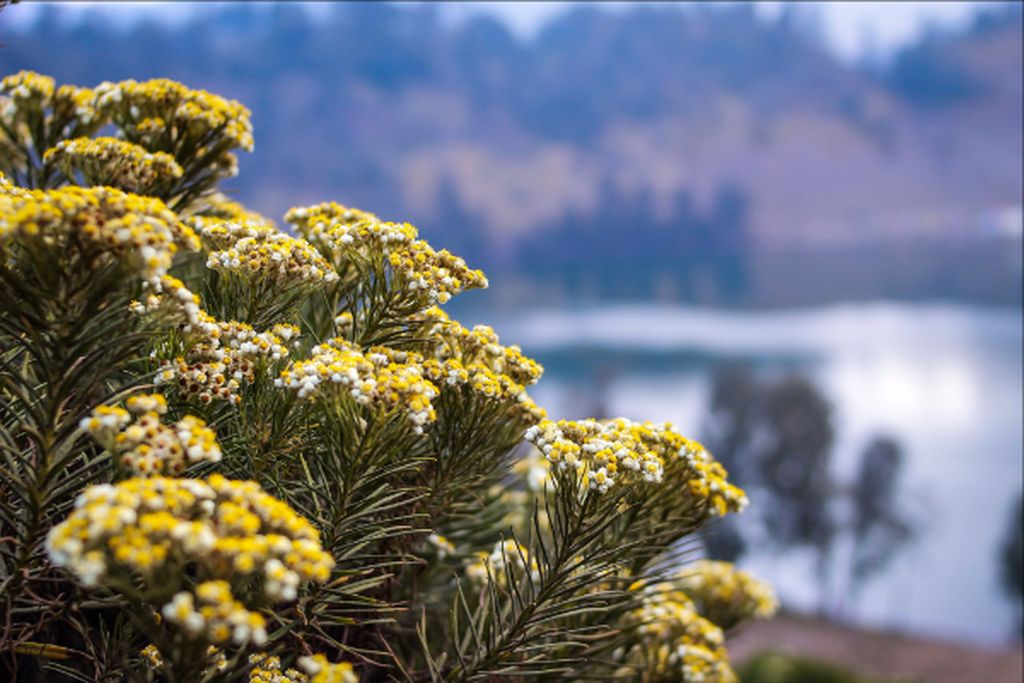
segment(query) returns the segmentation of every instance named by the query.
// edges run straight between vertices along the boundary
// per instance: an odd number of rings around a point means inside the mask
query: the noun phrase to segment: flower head
[[[188,415],[172,425],[162,424],[161,417],[167,409],[165,398],[160,393],[132,396],[126,403],[127,411],[115,406],[98,406],[91,416],[83,419],[80,426],[105,448],[113,454],[121,465],[137,476],[152,476],[164,474],[181,474],[188,465],[200,462],[218,462],[221,458],[221,450],[214,433],[201,418]]]
[[[724,628],[729,628],[742,621],[753,618],[767,618],[772,616],[778,608],[778,601],[771,586],[738,569],[732,563],[706,560],[701,560],[680,570],[675,578],[679,586],[693,601],[699,612]]]
[[[169,267],[178,247],[196,251],[200,244],[194,232],[178,221],[177,216],[158,199],[133,195],[108,187],[85,188],[70,186],[54,190],[17,193],[0,193],[0,253],[16,247],[27,249],[45,249],[64,257],[80,258],[84,267],[94,267],[97,259],[111,259],[119,261],[134,269],[147,281],[156,284]]]
[[[742,490],[728,483],[726,470],[695,442],[679,435],[670,424],[637,423],[623,418],[602,422],[592,420],[570,421],[544,420],[527,430],[524,438],[536,446],[550,462],[561,470],[574,469],[590,489],[603,493],[620,483],[657,485],[664,483],[668,470],[683,481],[672,481],[672,485],[684,484],[693,499],[701,503],[707,515],[718,515],[742,510],[746,503],[746,497]]]
[[[437,394],[437,387],[425,377],[421,356],[413,352],[405,352],[383,347],[373,347],[364,353],[356,346],[344,338],[334,338],[326,343],[313,347],[311,358],[294,362],[283,371],[277,382],[279,386],[296,391],[300,398],[314,398],[321,394],[346,396],[357,404],[389,412],[393,410],[404,411],[415,432],[421,432],[424,425],[437,418],[431,401]]]
[[[235,100],[228,100],[203,90],[195,90],[169,79],[154,79],[142,82],[127,80],[116,83],[106,82],[95,88],[97,108],[121,127],[128,139],[152,149],[159,149],[159,139],[168,129],[196,141],[206,141],[206,147],[241,148],[252,152],[253,140],[249,110]]]
[[[116,587],[126,580],[141,582],[143,595],[156,602],[166,620],[177,625],[189,636],[217,644],[230,640],[238,644],[262,642],[266,637],[264,618],[244,605],[245,596],[232,593],[231,580],[258,575],[263,599],[274,601],[294,599],[297,587],[306,581],[326,582],[335,561],[322,549],[316,529],[284,503],[263,492],[255,482],[232,481],[216,474],[205,480],[156,477],[90,486],[79,496],[69,518],[52,529],[47,538],[47,550],[54,565],[68,568],[87,588],[102,584]],[[181,587],[167,602],[166,598],[168,576]],[[197,584],[189,587],[187,576],[197,576]]]
[[[44,160],[58,164],[70,177],[77,172],[81,173],[87,185],[104,185],[139,194],[152,194],[158,187],[170,184],[183,175],[182,169],[170,154],[162,152],[150,152],[141,146],[110,137],[91,138],[81,137],[62,141],[44,153]]]

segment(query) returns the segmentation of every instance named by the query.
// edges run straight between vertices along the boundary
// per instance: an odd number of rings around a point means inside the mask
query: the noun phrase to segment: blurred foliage
[[[815,660],[769,652],[757,655],[737,669],[741,683],[910,683],[905,681],[898,682],[893,680],[863,677],[836,666]]]

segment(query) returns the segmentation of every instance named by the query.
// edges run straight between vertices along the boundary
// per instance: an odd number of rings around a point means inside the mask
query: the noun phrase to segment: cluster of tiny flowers
[[[523,387],[504,374],[497,374],[483,364],[473,363],[467,367],[457,360],[453,359],[440,360],[432,358],[423,361],[423,374],[444,391],[449,388],[465,387],[475,395],[502,405],[509,410],[510,416],[519,421],[533,424],[546,417],[546,412],[534,403]]]
[[[488,287],[488,281],[482,270],[469,268],[463,259],[452,254],[446,250],[436,251],[424,240],[414,240],[403,248],[391,252],[388,256],[392,269],[406,280],[409,290],[425,293],[427,301],[432,304],[445,303],[453,296],[467,290]]]
[[[264,226],[268,228],[275,227],[273,221],[259,213],[249,209],[240,203],[229,199],[221,193],[217,192],[203,198],[193,214],[184,220],[187,224],[205,237],[203,230],[227,223],[244,224],[250,226]],[[214,242],[217,248],[222,248],[230,245],[234,239],[223,242]],[[212,235],[218,234],[217,230]]]
[[[392,224],[382,224],[374,214],[356,209],[343,206],[334,202],[325,202],[317,205],[291,208],[285,215],[285,220],[310,240],[321,244],[333,250],[353,248],[356,244],[365,245],[376,242],[382,248],[387,249],[393,242],[406,243],[416,237],[415,229],[410,226],[396,226]],[[359,230],[352,227],[357,224],[363,224]],[[388,232],[396,227],[400,228],[396,233]]]
[[[69,177],[76,171],[81,173],[87,184],[112,186],[128,192],[147,194],[161,184],[181,177],[183,172],[172,156],[163,152],[151,152],[140,146],[111,137],[88,138],[82,137],[63,141],[45,152],[44,159],[61,167]]]
[[[244,238],[250,238],[256,240],[269,240],[282,233],[272,225],[261,221],[233,220],[214,219],[194,217],[197,232],[203,240],[204,244],[212,250],[223,250],[230,249],[235,243]]]
[[[207,653],[208,664],[204,671],[204,676],[225,670],[228,665],[227,657],[220,649],[211,644],[207,649]],[[149,644],[140,651],[140,655],[151,669],[156,670],[162,669],[164,662],[158,648],[154,644]]]
[[[50,122],[59,133],[66,125],[71,131],[82,132],[93,130],[102,124],[101,118],[94,106],[95,94],[91,89],[67,85],[55,87],[54,78],[29,71],[22,71],[5,77],[0,83],[0,94],[6,95],[0,106],[0,118],[10,127],[20,124],[31,113],[43,113],[44,109],[52,109]]]
[[[248,661],[250,665],[248,683],[307,683],[308,679],[303,673],[293,668],[282,669],[280,657],[268,655],[264,653],[254,653],[249,656]]]
[[[519,346],[501,346],[499,337],[490,326],[478,325],[468,329],[456,321],[450,319],[444,311],[433,306],[421,315],[426,328],[424,335],[434,343],[436,356],[441,359],[453,358],[468,366],[475,364],[481,365],[498,375],[505,375],[518,384],[528,386],[535,384],[543,375],[543,368],[539,363],[523,354]]]
[[[357,683],[358,679],[351,664],[347,662],[335,664],[329,663],[324,655],[318,654],[300,658],[297,664],[305,673],[294,668],[282,669],[280,657],[257,653],[249,656],[250,667],[248,683]]]
[[[373,260],[379,256],[385,257],[392,270],[403,280],[409,291],[429,305],[448,301],[452,296],[466,290],[487,287],[487,280],[482,271],[468,268],[464,260],[444,250],[437,252],[426,242],[419,239],[417,229],[408,223],[395,223],[381,221],[371,214],[332,203],[325,203],[313,206],[295,208],[286,213],[286,219],[311,241],[319,245],[332,255],[336,263],[346,259],[357,258]]]
[[[604,493],[617,483],[647,482],[657,484],[664,480],[667,469],[680,470],[685,484],[696,500],[707,501],[706,512],[711,515],[721,515],[742,510],[748,504],[743,490],[727,482],[727,471],[697,443],[678,434],[670,424],[638,423],[622,418],[603,422],[594,420],[558,421],[545,420],[527,430],[525,438],[562,470],[573,468],[591,489]]]
[[[159,394],[131,396],[126,403],[127,410],[116,406],[98,406],[91,415],[81,420],[80,427],[114,455],[122,466],[139,476],[150,476],[164,474],[180,474],[188,465],[200,462],[218,462],[221,458],[221,451],[214,432],[199,418],[189,415],[170,426],[162,424],[160,416],[166,412],[166,400]]]
[[[630,618],[636,625],[641,641],[630,654],[640,655],[639,660],[649,669],[648,674],[658,674],[657,680],[674,680],[687,683],[734,683],[738,680],[730,665],[723,632],[719,627],[699,614],[691,600],[672,583],[659,583],[648,585],[638,581],[631,589],[644,591],[641,606],[631,613]]]
[[[232,641],[239,646],[250,642],[259,646],[266,641],[266,622],[261,614],[247,609],[244,604],[234,598],[229,582],[222,580],[200,582],[193,591],[179,591],[161,610],[162,616],[170,623],[178,625],[190,636],[199,637],[216,644]]]
[[[354,671],[352,664],[347,662],[336,663],[330,663],[323,654],[317,654],[300,658],[297,663],[309,676],[308,683],[358,683],[358,678]]]
[[[417,433],[421,433],[424,425],[437,419],[431,401],[437,394],[437,388],[424,375],[420,354],[374,346],[365,353],[349,341],[339,337],[313,348],[309,359],[294,362],[284,370],[276,382],[278,386],[297,391],[299,398],[310,398],[327,388],[335,388],[361,405],[380,407],[386,411],[403,410]]]
[[[487,399],[511,404],[512,417],[533,424],[546,417],[545,411],[534,403],[523,386],[535,383],[544,371],[539,364],[523,355],[518,346],[502,347],[492,329],[486,326],[478,326],[470,330],[450,319],[440,308],[431,307],[410,321],[422,327],[421,332],[434,357],[424,361],[424,373],[441,388],[466,386],[475,393]]]
[[[303,239],[295,238],[264,225],[236,225],[223,229],[216,237],[226,237],[229,232],[245,234],[225,248],[210,252],[206,267],[224,273],[240,275],[248,280],[258,279],[282,288],[298,285],[309,285],[321,282],[328,283],[338,280],[337,273],[315,248]]]
[[[261,575],[264,597],[273,601],[294,599],[302,581],[326,582],[335,561],[322,548],[315,528],[283,502],[265,493],[256,482],[232,481],[216,474],[205,480],[156,477],[90,486],[78,497],[70,517],[50,531],[45,545],[53,565],[68,568],[87,588],[103,584],[115,586],[126,580],[147,582],[158,577],[195,575],[200,582],[193,590],[183,590],[161,609],[165,618],[191,634],[202,635],[217,644],[231,638],[235,643],[258,642],[264,634],[260,615],[248,612],[228,588],[228,580]]]
[[[770,585],[757,579],[727,562],[701,560],[681,570],[676,577],[677,584],[694,602],[698,610],[716,623],[727,627],[751,618],[769,618],[778,610],[778,601]]]
[[[15,242],[40,244],[64,254],[88,247],[121,261],[138,270],[146,280],[155,283],[166,273],[179,246],[195,251],[200,247],[199,239],[191,229],[179,222],[176,216],[158,199],[133,195],[108,187],[85,188],[70,186],[53,190],[22,193],[0,193],[0,252]]]
[[[252,383],[259,373],[271,372],[273,364],[290,356],[288,344],[295,345],[300,333],[298,327],[290,324],[277,324],[268,332],[258,332],[248,324],[232,321],[225,322],[213,321],[205,326],[200,334],[193,335],[193,343],[185,355],[176,357],[173,361],[164,360],[154,379],[156,385],[176,385],[180,392],[195,397],[204,404],[216,399],[237,403],[242,399],[238,392],[241,386]]]
[[[492,580],[503,586],[507,581],[507,574],[511,573],[514,578],[518,579],[529,574],[531,581],[540,581],[538,562],[530,557],[526,547],[513,540],[507,540],[496,543],[491,553],[483,552],[476,553],[473,560],[465,567],[465,575],[472,582],[478,584],[484,584]]]
[[[660,483],[664,475],[664,457],[648,445],[659,426],[635,423],[621,418],[604,423],[593,420],[571,421],[544,420],[528,429],[525,435],[526,440],[534,444],[547,459],[561,470],[573,468],[591,489],[604,493],[617,483],[641,482]]]
[[[30,198],[32,195],[32,191],[13,184],[7,176],[0,171],[0,194]]]
[[[155,79],[143,82],[128,80],[115,83],[105,82],[95,88],[97,108],[122,128],[129,137],[155,141],[167,130],[174,130],[188,135],[192,140],[207,141],[215,135],[215,143],[206,142],[209,147],[219,143],[231,148],[236,147],[251,151],[254,145],[249,110],[236,101],[226,99],[202,90],[194,90],[169,79]]]
[[[678,456],[686,465],[690,475],[687,484],[694,496],[708,499],[711,504],[708,511],[713,515],[721,516],[731,512],[740,512],[746,508],[749,502],[744,490],[728,482],[726,469],[698,442],[680,437],[680,446],[676,452]]]
[[[166,274],[153,282],[144,282],[144,287],[152,292],[142,301],[131,301],[130,310],[137,315],[146,315],[156,318],[161,318],[165,323],[178,326],[182,333],[187,336],[196,336],[204,340],[219,335],[218,322],[201,308],[201,298],[186,287],[182,281],[172,276]]]
[[[11,98],[8,106],[13,106],[33,104],[38,107],[43,107],[49,104],[55,93],[55,81],[52,77],[43,75],[30,71],[21,71],[3,78],[0,82],[0,92]]]

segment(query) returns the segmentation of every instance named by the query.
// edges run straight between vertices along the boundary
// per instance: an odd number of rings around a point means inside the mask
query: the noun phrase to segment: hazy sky
[[[801,11],[817,13],[828,42],[840,57],[851,59],[861,56],[864,46],[869,44],[886,53],[916,38],[927,26],[954,27],[968,21],[978,8],[993,3],[979,2],[883,2],[875,0],[860,2],[798,2]],[[566,10],[572,3],[566,2],[468,2],[442,4],[453,19],[477,13],[489,13],[501,17],[520,35],[529,36],[553,16]],[[180,20],[188,16],[194,4],[214,4],[210,3],[81,2],[53,3],[64,6],[72,13],[115,12],[119,21],[128,21],[145,16],[156,16],[168,21]],[[40,3],[27,3],[7,9],[0,17],[0,23],[31,21]],[[767,16],[775,15],[789,2],[758,2],[757,9]],[[608,2],[599,5],[612,11],[634,3]],[[312,13],[324,8],[326,4],[313,4],[309,8]]]

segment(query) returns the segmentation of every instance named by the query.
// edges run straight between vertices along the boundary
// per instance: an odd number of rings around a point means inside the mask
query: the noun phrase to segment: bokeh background
[[[1019,3],[458,3],[21,3],[0,11],[0,73],[30,68],[82,86],[126,78],[168,77],[241,100],[252,109],[257,143],[231,187],[238,199],[275,218],[291,206],[330,199],[416,224],[433,244],[449,248],[489,273],[492,289],[464,295],[450,306],[460,320],[489,323],[548,367],[535,396],[555,416],[669,420],[707,443],[751,492],[755,504],[739,523],[718,524],[696,551],[735,560],[777,584],[788,616],[738,637],[743,657],[765,647],[864,666],[864,652],[875,652],[869,673],[923,680],[1020,680],[1022,425],[1022,15]]]

